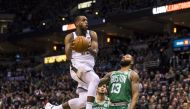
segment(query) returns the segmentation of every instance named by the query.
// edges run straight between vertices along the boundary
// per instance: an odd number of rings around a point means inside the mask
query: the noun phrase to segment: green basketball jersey
[[[132,71],[130,68],[129,70],[125,72],[117,71],[113,71],[111,77],[110,76],[109,89],[109,97],[111,102],[130,102],[132,97],[131,98],[132,94],[131,81],[130,76]]]
[[[98,103],[97,104],[96,99],[93,104],[93,109],[109,109],[109,107],[110,101],[108,97],[107,97],[104,99],[106,100],[100,103]]]

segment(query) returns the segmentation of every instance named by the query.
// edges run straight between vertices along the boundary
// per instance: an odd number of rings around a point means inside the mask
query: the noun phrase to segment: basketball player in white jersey
[[[67,59],[70,63],[70,72],[71,76],[74,80],[78,82],[78,86],[76,91],[80,97],[72,99],[65,103],[61,105],[57,106],[55,106],[49,103],[46,104],[45,109],[80,109],[85,107],[87,109],[92,109],[92,106],[95,99],[96,94],[96,90],[100,80],[98,76],[94,71],[93,68],[95,64],[95,57],[97,56],[98,50],[98,43],[97,36],[96,32],[88,30],[88,21],[86,17],[84,16],[77,16],[75,19],[75,21],[76,31],[69,34],[65,37],[65,50],[67,58]],[[72,49],[74,45],[73,40],[77,38],[77,36],[82,36],[86,37],[87,40],[89,40],[89,46],[88,50],[82,53],[77,52]]]

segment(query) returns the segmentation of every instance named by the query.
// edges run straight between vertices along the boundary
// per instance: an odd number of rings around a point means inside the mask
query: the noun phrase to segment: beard
[[[131,61],[129,60],[125,61],[121,61],[120,64],[122,67],[125,67],[130,65],[131,63]]]

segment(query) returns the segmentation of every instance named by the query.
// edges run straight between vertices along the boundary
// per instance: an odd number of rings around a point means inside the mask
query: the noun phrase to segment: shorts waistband
[[[112,101],[110,105],[113,106],[126,106],[130,103],[128,102],[118,102],[114,103]]]

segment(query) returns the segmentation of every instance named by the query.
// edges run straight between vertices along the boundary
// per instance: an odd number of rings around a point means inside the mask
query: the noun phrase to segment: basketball
[[[83,36],[78,36],[74,41],[74,48],[73,49],[77,52],[82,52],[86,51],[89,47],[89,41]]]

